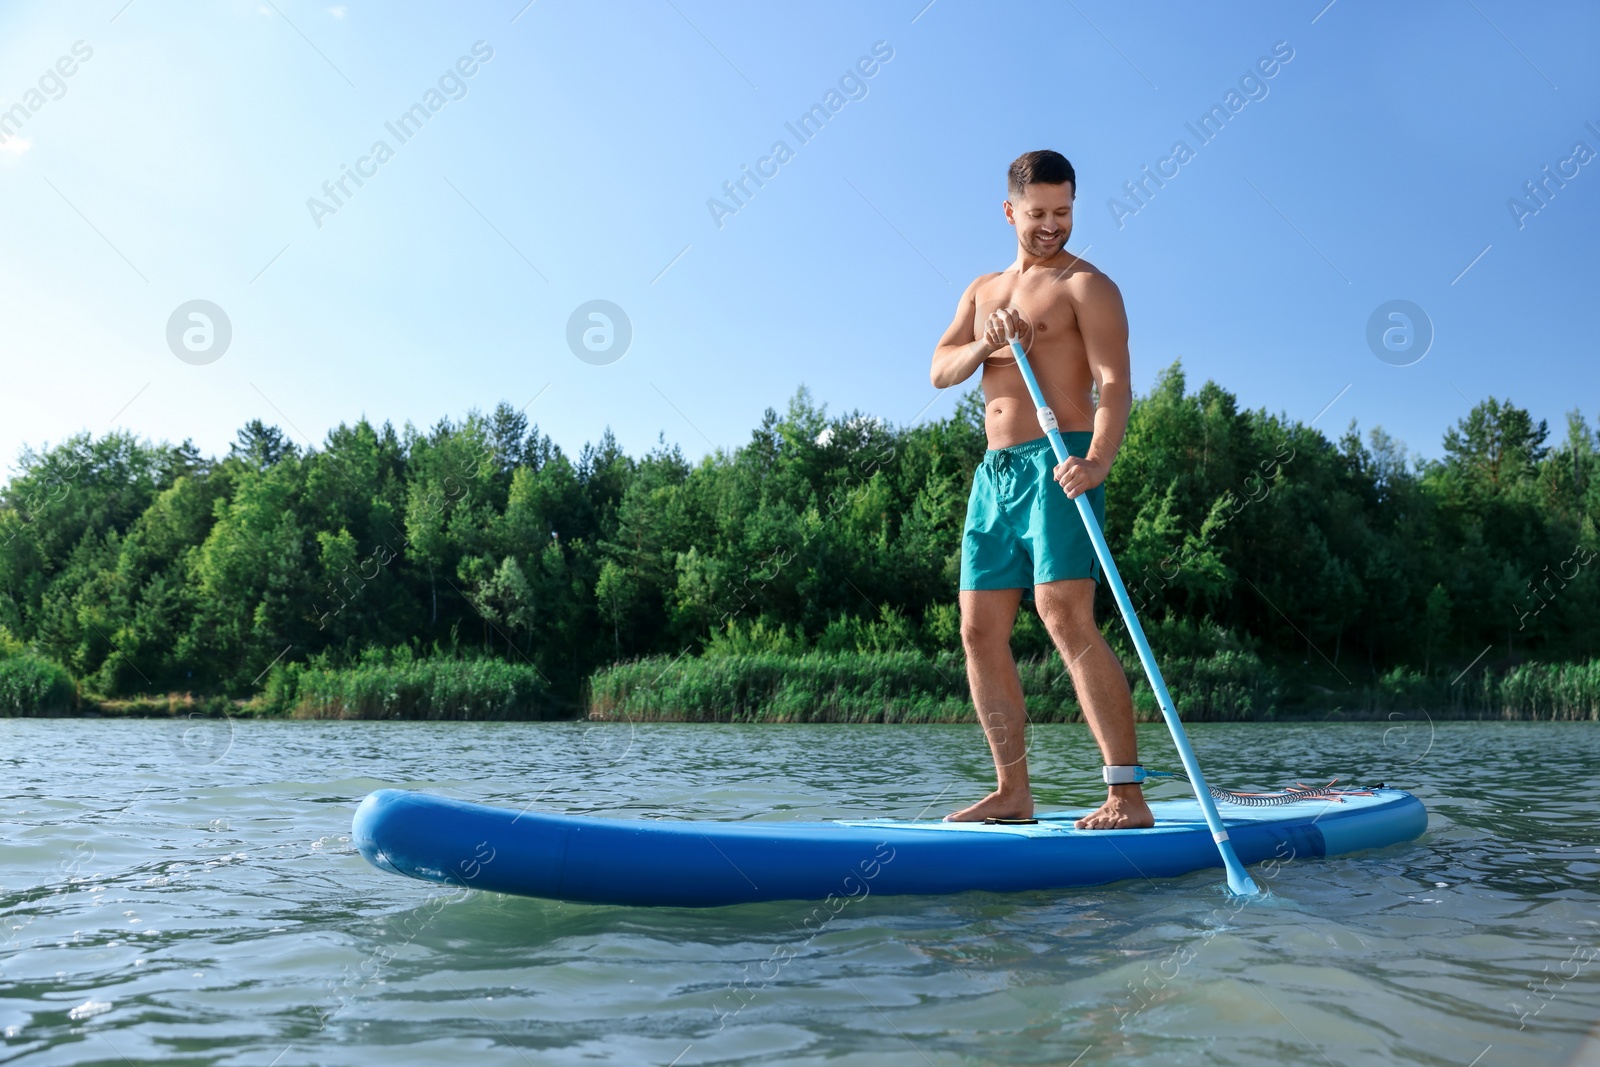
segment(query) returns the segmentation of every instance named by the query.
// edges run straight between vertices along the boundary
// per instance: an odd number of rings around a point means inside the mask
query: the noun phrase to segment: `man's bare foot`
[[[996,790],[973,805],[945,816],[943,821],[970,821],[981,822],[989,818],[1014,819],[1028,819],[1033,817],[1033,801],[1030,793],[1004,794]]]
[[[1138,788],[1134,787],[1113,787],[1105,804],[1089,815],[1076,821],[1074,825],[1079,829],[1127,829],[1152,827],[1154,823],[1153,815]]]

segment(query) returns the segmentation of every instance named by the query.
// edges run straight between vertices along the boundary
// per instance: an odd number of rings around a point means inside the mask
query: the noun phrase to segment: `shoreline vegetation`
[[[970,392],[950,416],[900,428],[858,412],[829,417],[801,388],[781,414],[770,408],[746,444],[691,462],[665,441],[639,458],[625,454],[608,431],[572,459],[509,404],[428,428],[340,424],[318,447],[300,448],[277,428],[252,421],[223,458],[117,431],[24,450],[0,496],[0,716],[238,716],[304,719],[560,719],[752,722],[972,722],[955,595],[966,494],[985,447],[981,396]],[[1183,718],[1196,722],[1394,717],[1600,720],[1600,435],[1574,410],[1561,443],[1509,399],[1481,401],[1444,436],[1442,459],[1419,459],[1378,427],[1333,438],[1286,416],[1248,410],[1212,381],[1191,392],[1177,363],[1134,401],[1123,446],[1107,480],[1107,538]],[[1071,683],[1031,604],[1023,606],[1012,638],[1032,722],[1080,721]],[[1106,589],[1097,603],[1105,634],[1127,669],[1141,720],[1160,716]]]
[[[591,676],[586,704],[576,708],[555,698],[535,670],[492,660],[372,662],[347,670],[297,670],[278,673],[259,695],[243,700],[183,693],[110,699],[80,696],[71,678],[56,665],[32,656],[0,660],[0,716],[83,716],[129,718],[236,717],[267,719],[449,720],[533,721],[585,717],[592,721],[762,723],[976,723],[961,658],[958,654],[870,653],[750,653],[705,657],[648,657],[604,667]],[[1417,713],[1444,720],[1600,721],[1600,664],[1521,664],[1502,675],[1489,670],[1455,683],[1442,675],[1429,678],[1402,668],[1344,693],[1305,677],[1296,680],[1248,653],[1225,651],[1206,658],[1174,658],[1162,671],[1185,722],[1378,720]],[[1081,711],[1059,658],[1027,658],[1017,664],[1031,723],[1082,723]],[[1138,722],[1161,721],[1160,710],[1136,660],[1124,656]]]
[[[790,656],[754,655],[677,661],[661,656],[605,668],[592,679],[588,715],[593,720],[703,722],[976,723],[959,654],[930,658],[910,653]],[[1227,652],[1203,659],[1178,658],[1161,668],[1181,717],[1185,722],[1359,720],[1423,713],[1439,719],[1600,721],[1600,662],[1569,665],[1524,664],[1502,677],[1488,670],[1465,684],[1452,685],[1447,677],[1428,678],[1402,668],[1344,695],[1312,681],[1293,682],[1251,655]],[[1018,664],[1030,723],[1083,722],[1082,714],[1059,658],[1024,660]],[[1138,722],[1161,721],[1159,707],[1137,661],[1125,658]]]

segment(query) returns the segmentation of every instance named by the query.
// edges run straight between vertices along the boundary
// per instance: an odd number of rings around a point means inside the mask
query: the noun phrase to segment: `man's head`
[[[1063,155],[1052,150],[1026,152],[1011,163],[1008,173],[1008,197],[1005,203],[1006,218],[1016,227],[1019,245],[1030,255],[1046,259],[1063,248],[1071,232],[1076,179],[1072,165]]]

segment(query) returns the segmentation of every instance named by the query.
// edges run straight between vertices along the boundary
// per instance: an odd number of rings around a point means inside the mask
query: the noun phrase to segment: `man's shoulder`
[[[981,290],[983,287],[1006,274],[1007,270],[999,270],[978,275],[967,287],[967,292],[972,293]]]
[[[1072,256],[1059,268],[1064,281],[1080,285],[1089,285],[1102,284],[1110,281],[1109,276],[1095,264],[1079,256]]]
[[[1075,258],[1074,262],[1062,268],[1061,282],[1074,297],[1080,299],[1105,299],[1115,297],[1120,298],[1120,290],[1108,275],[1093,264],[1080,258]]]

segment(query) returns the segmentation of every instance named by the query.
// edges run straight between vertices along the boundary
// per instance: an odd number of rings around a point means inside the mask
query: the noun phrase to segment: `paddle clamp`
[[[1103,781],[1108,785],[1137,784],[1141,783],[1149,776],[1142,765],[1122,766],[1108,766],[1102,768]]]

